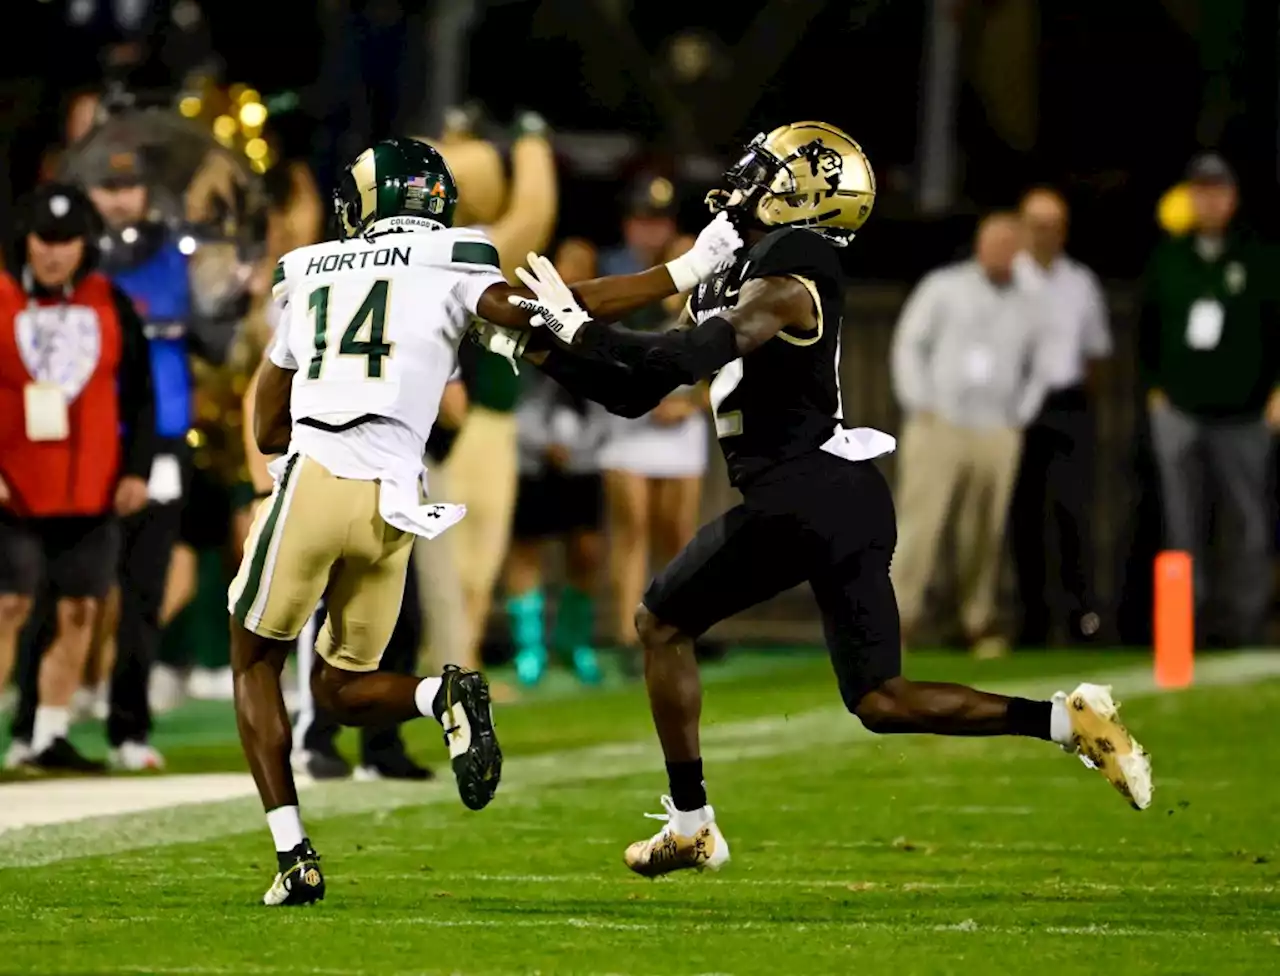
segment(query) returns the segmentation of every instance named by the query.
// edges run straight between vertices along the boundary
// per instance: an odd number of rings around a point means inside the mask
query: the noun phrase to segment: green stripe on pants
[[[287,489],[298,458],[296,453],[288,462],[279,484],[271,511],[261,533],[253,554],[248,578],[240,597],[235,604],[235,618],[243,625],[258,595],[267,557],[279,517],[282,510]]]

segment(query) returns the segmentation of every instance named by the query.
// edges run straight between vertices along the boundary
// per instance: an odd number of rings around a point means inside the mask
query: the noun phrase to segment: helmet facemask
[[[712,213],[726,212],[739,228],[765,226],[755,212],[760,198],[768,192],[782,163],[765,146],[766,133],[759,133],[748,145],[740,159],[723,174],[723,187],[714,189],[707,194],[705,201]]]

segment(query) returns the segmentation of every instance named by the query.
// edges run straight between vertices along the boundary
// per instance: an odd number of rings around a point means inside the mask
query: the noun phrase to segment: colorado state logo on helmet
[[[343,238],[354,237],[367,232],[375,222],[394,217],[413,218],[425,227],[452,227],[458,196],[456,182],[442,155],[434,148],[418,140],[407,138],[392,138],[380,142],[363,152],[343,174],[334,195],[334,205]]]

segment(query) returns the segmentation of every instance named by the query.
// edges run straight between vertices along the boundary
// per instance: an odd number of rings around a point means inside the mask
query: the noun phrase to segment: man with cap
[[[1248,233],[1237,221],[1238,182],[1223,157],[1210,153],[1195,157],[1186,173],[1195,219],[1190,235],[1162,240],[1151,258],[1146,278],[1140,330],[1141,367],[1163,500],[1166,548],[1186,551],[1194,555],[1196,603],[1217,602],[1220,619],[1207,625],[1205,637],[1222,646],[1252,646],[1262,642],[1272,589],[1269,556],[1272,525],[1268,487],[1271,432],[1280,427],[1280,258],[1274,248]],[[1210,568],[1207,532],[1211,490],[1229,516],[1220,573]]]
[[[160,645],[162,604],[171,556],[182,531],[184,500],[191,484],[191,457],[186,438],[193,421],[193,380],[188,354],[194,322],[189,257],[195,251],[191,238],[182,243],[155,215],[144,162],[137,150],[119,146],[108,155],[88,193],[106,224],[102,270],[131,298],[143,320],[155,399],[155,456],[148,480],[148,506],[122,523],[119,615],[107,727],[113,765],[126,770],[160,768],[164,761],[149,742],[152,721],[148,698],[149,677]]]
[[[19,206],[19,230],[10,265],[16,272],[0,274],[0,686],[8,679],[19,633],[30,615],[37,580],[45,579],[55,598],[53,638],[38,663],[38,701],[25,762],[44,769],[98,771],[103,765],[82,757],[67,740],[70,701],[80,682],[102,601],[114,580],[119,541],[115,516],[129,517],[145,506],[152,455],[153,401],[144,330],[129,299],[95,268],[99,219],[84,193],[72,185],[46,184]]]

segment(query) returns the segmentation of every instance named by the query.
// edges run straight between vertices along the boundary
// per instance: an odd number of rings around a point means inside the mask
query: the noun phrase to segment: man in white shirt
[[[1022,431],[1039,410],[1048,381],[1045,350],[1048,331],[1040,298],[1014,280],[1013,261],[1021,246],[1021,226],[1015,214],[993,214],[980,223],[973,259],[946,266],[927,275],[912,293],[899,319],[892,352],[892,379],[907,420],[900,440],[897,500],[900,532],[892,572],[906,644],[923,615],[925,594],[948,526],[955,526],[956,575],[960,586],[960,625],[976,656],[991,657],[1004,653],[1007,643],[997,631],[996,594],[1009,499],[1017,467]]]
[[[1011,539],[1023,615],[1019,642],[1021,646],[1046,646],[1056,628],[1063,628],[1072,642],[1095,638],[1100,625],[1093,593],[1092,509],[1096,442],[1091,396],[1098,362],[1111,356],[1112,344],[1105,299],[1095,274],[1064,252],[1068,225],[1068,208],[1062,196],[1052,189],[1038,188],[1026,194],[1020,208],[1028,245],[1015,262],[1015,275],[1026,288],[1040,291],[1049,309],[1052,336],[1047,348],[1049,390],[1039,415],[1024,433],[1022,458],[1011,510]],[[1059,567],[1051,574],[1050,563]]]

